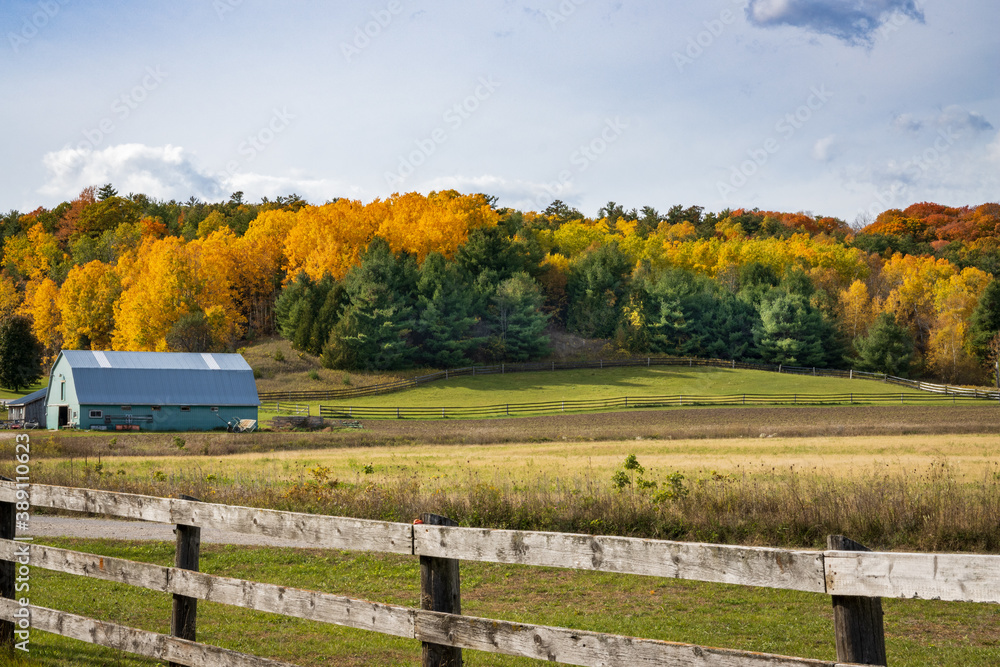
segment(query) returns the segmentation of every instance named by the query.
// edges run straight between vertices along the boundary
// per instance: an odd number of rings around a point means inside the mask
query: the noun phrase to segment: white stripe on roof
[[[108,359],[103,351],[94,351],[92,352],[98,363],[100,367],[105,368],[112,368],[112,365]]]
[[[213,370],[221,370],[221,367],[210,353],[202,353],[201,355],[207,365]]]

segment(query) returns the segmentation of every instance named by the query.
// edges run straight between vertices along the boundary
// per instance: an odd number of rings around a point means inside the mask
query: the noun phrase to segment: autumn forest
[[[557,200],[540,213],[499,208],[494,197],[444,192],[399,194],[366,204],[344,198],[313,206],[294,195],[249,204],[240,192],[220,203],[161,201],[139,194],[121,195],[109,184],[52,208],[0,216],[3,258],[0,316],[31,331],[44,360],[63,349],[223,351],[278,333],[331,368],[374,370],[422,366],[441,368],[479,362],[532,360],[549,354],[553,330],[606,341],[615,354],[675,354],[809,366],[865,369],[964,384],[992,382],[1000,336],[1000,209],[996,203],[959,207],[920,202],[851,226],[838,218],[757,210],[705,211],[699,206],[628,209],[611,201],[591,218]]]

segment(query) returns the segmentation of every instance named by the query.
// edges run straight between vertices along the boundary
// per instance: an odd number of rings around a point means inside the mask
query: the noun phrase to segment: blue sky
[[[936,2],[905,0],[728,0],[678,2],[591,0],[383,0],[355,2],[265,2],[257,0],[173,0],[168,3],[78,0],[7,0],[0,6],[3,158],[0,162],[0,209],[27,210],[73,198],[85,186],[113,183],[122,193],[141,192],[160,198],[221,200],[240,189],[251,200],[296,192],[315,204],[341,196],[368,201],[397,192],[451,188],[499,195],[501,205],[539,210],[558,197],[591,216],[609,199],[630,207],[700,205],[710,210],[745,207],[835,215],[848,221],[925,199],[958,206],[1000,199],[1000,91],[998,87],[1000,4],[983,0]]]

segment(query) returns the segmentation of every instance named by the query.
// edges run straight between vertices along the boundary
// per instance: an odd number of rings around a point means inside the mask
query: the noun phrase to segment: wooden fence
[[[667,366],[710,367],[765,371],[825,377],[878,380],[929,392],[994,400],[1000,400],[1000,390],[967,388],[921,382],[882,374],[850,370],[842,370],[742,362],[731,360],[663,356],[636,358],[620,360],[603,360],[584,362],[546,362],[508,363],[449,369],[408,379],[359,387],[339,389],[304,391],[259,392],[260,401],[327,400],[340,400],[388,393],[416,387],[431,382],[466,376],[578,369],[603,369],[607,368]]]
[[[421,419],[482,418],[622,409],[710,406],[769,405],[795,405],[896,404],[938,402],[948,399],[952,402],[982,400],[982,396],[955,393],[945,398],[939,395],[912,393],[842,393],[838,394],[738,394],[717,396],[703,395],[677,395],[621,397],[605,399],[573,400],[452,407],[419,407],[411,406],[389,407],[340,405],[341,406],[319,406],[319,413],[323,418],[342,419]]]
[[[413,639],[423,642],[423,665],[460,665],[462,648],[579,665],[715,665],[725,667],[835,667],[848,664],[885,664],[880,597],[920,598],[1000,604],[1000,556],[865,552],[849,550],[857,545],[832,538],[827,552],[688,543],[607,536],[463,528],[435,515],[424,515],[422,524],[393,523],[211,504],[184,497],[174,499],[45,485],[30,486],[30,505],[174,524],[178,526],[175,568],[14,541],[15,485],[0,481],[0,562],[0,612],[0,637],[10,643],[20,606],[14,599],[14,563],[141,587],[175,596],[170,636],[80,616],[68,611],[29,606],[31,628],[190,667],[236,666],[291,667],[282,663],[195,642],[197,599]],[[839,661],[834,662],[714,648],[461,615],[458,570],[460,560],[506,563],[642,575],[823,593],[832,596]],[[421,610],[197,572],[201,528],[260,534],[311,543],[320,548],[404,554],[421,558]]]

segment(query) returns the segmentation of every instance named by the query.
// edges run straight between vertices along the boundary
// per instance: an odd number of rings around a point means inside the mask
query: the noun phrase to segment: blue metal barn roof
[[[17,399],[8,400],[6,404],[9,407],[16,407],[26,405],[37,400],[43,400],[45,397],[47,392],[47,388],[42,389]]]
[[[240,354],[142,352],[66,350],[60,353],[71,368],[78,400],[81,405],[164,405],[257,406],[259,402],[253,371]]]

